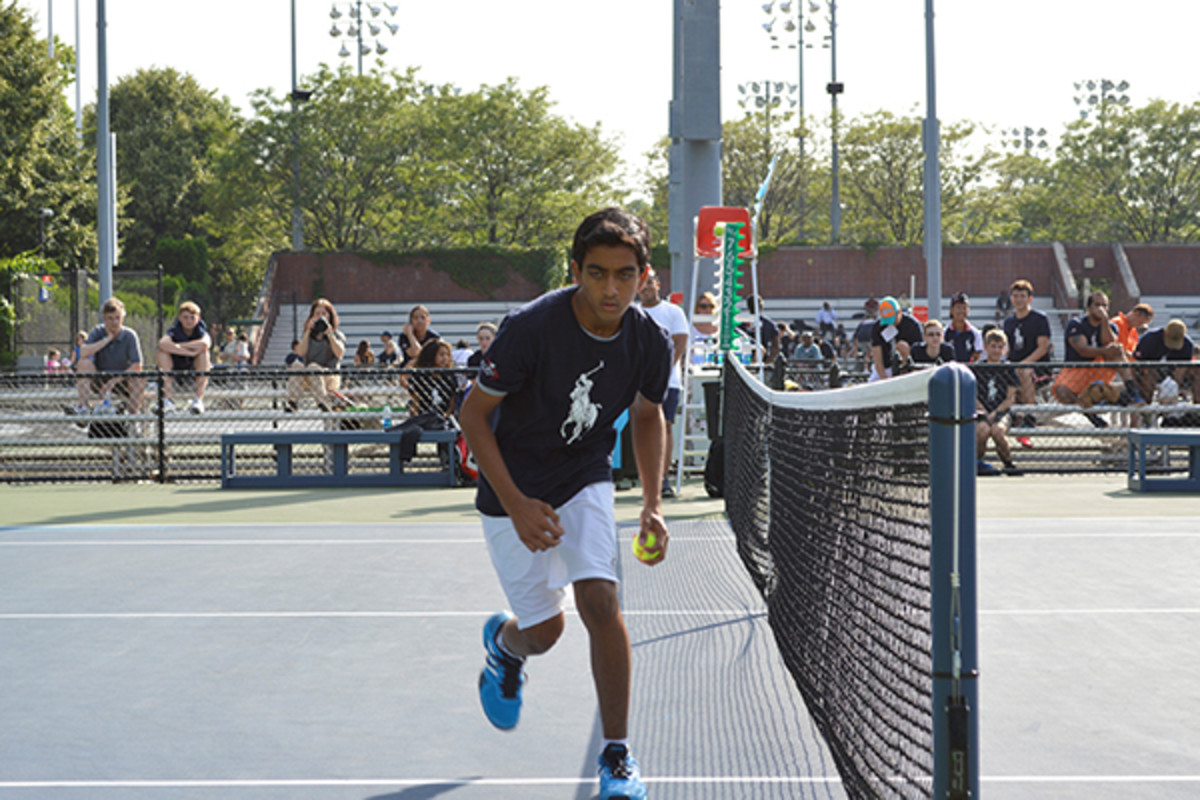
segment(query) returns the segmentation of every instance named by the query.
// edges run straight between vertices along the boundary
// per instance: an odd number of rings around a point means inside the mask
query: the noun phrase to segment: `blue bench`
[[[1200,428],[1182,428],[1178,429],[1150,429],[1129,431],[1128,489],[1135,491],[1167,491],[1200,492]],[[1172,446],[1188,446],[1188,474],[1187,478],[1147,476],[1148,456],[1147,451],[1149,447],[1167,447]]]
[[[227,433],[221,435],[221,488],[280,488],[346,486],[457,486],[458,480],[456,461],[452,452],[447,465],[435,470],[406,471],[400,453],[402,432],[396,428],[390,431],[374,430],[289,431],[274,430]],[[236,451],[239,446],[271,444],[275,449],[275,472],[262,474],[238,474]],[[296,474],[293,470],[293,446],[301,444],[326,445],[332,452],[332,469],[328,472]],[[350,445],[382,445],[388,445],[388,472],[351,472]],[[454,444],[458,435],[455,430],[423,431],[420,441]]]

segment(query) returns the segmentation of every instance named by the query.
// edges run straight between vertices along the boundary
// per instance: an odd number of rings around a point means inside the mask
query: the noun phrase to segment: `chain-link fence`
[[[0,378],[0,480],[7,482],[160,481],[218,480],[221,475],[221,436],[237,432],[380,431],[419,416],[424,429],[455,429],[454,416],[474,369],[416,370],[353,368],[337,371],[250,368],[189,372],[98,373],[80,379],[74,373],[47,375],[7,375]],[[460,458],[452,435],[436,442],[421,441],[404,465],[405,473],[444,470],[448,458]],[[331,474],[333,446],[300,442],[290,448],[291,472],[298,475]],[[388,473],[391,454],[387,443],[351,444],[348,456],[355,473]],[[279,451],[270,444],[241,448],[236,466],[241,474],[275,473]]]
[[[221,475],[221,435],[234,432],[380,430],[427,412],[449,425],[473,370],[346,369],[332,372],[252,368],[189,372],[96,375],[81,382],[73,375],[12,375],[0,378],[0,481],[216,481]],[[1049,363],[1028,369],[1006,364],[973,366],[995,405],[1005,402],[1011,385],[1015,397],[1003,420],[1009,461],[1021,472],[1124,472],[1128,467],[1128,433],[1133,429],[1200,427],[1200,362],[1110,365]],[[860,363],[838,362],[834,364],[786,365],[782,385],[795,390],[821,390],[867,379]],[[330,445],[296,443],[291,453],[294,474],[328,474],[332,466]],[[420,442],[405,471],[440,470],[448,458],[459,458],[454,442]],[[355,472],[387,472],[390,448],[383,443],[350,445],[349,454]],[[270,443],[242,448],[237,457],[241,474],[266,474],[276,470],[278,453]],[[1151,468],[1163,472],[1187,470],[1187,450],[1162,448]],[[986,463],[1003,469],[1004,458],[991,438],[982,457]],[[115,378],[107,408],[102,391]],[[90,406],[87,414],[71,414],[81,403]],[[764,375],[768,383],[778,382],[770,367]]]
[[[999,435],[1006,446],[999,447],[990,435],[980,450],[986,474],[1005,469],[1007,460],[1015,471],[1036,473],[1125,472],[1129,467],[1128,433],[1136,429],[1175,428],[1200,428],[1200,362],[1116,363],[1111,364],[1044,362],[1034,367],[980,363],[971,365],[981,389],[981,421],[1004,426]],[[868,375],[860,361],[789,363],[782,374],[768,366],[763,379],[775,388],[799,391],[817,391],[866,381]],[[1187,471],[1187,448],[1160,449],[1152,469],[1162,472]],[[988,419],[987,412],[999,407],[1005,411]]]

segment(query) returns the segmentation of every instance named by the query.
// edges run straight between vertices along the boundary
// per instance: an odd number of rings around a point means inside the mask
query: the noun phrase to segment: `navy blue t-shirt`
[[[972,364],[971,368],[976,377],[978,404],[989,412],[993,411],[1005,400],[1009,387],[1018,387],[1018,381],[1015,370],[1007,363],[995,364],[985,361]]]
[[[580,326],[570,303],[577,286],[553,291],[507,315],[484,358],[477,384],[483,391],[504,397],[493,420],[493,429],[508,470],[521,492],[557,508],[589,484],[611,481],[611,454],[615,440],[614,422],[639,394],[658,404],[664,399],[671,370],[672,344],[665,330],[635,304],[624,314],[620,331],[610,339],[599,339]],[[507,516],[485,476],[480,476],[476,502],[478,510],[490,516]]]
[[[1029,313],[1022,319],[1014,314],[1005,319],[1002,326],[1008,340],[1010,350],[1008,356],[1009,361],[1014,363],[1022,361],[1037,349],[1039,336],[1051,337],[1051,331],[1048,317],[1042,312],[1031,308]],[[1049,350],[1037,361],[1050,361],[1050,354]]]
[[[173,342],[181,344],[190,341],[198,340],[207,334],[207,329],[203,320],[199,320],[193,329],[191,335],[188,335],[180,321],[176,320],[174,324],[167,330],[167,335]],[[177,370],[191,370],[194,365],[194,357],[172,354],[173,368]]]
[[[936,364],[940,365],[955,360],[955,351],[950,345],[943,342],[940,346],[938,355],[934,356],[929,356],[926,345],[914,346],[911,349],[911,357],[914,363]]]
[[[1064,333],[1065,348],[1064,361],[1071,362],[1093,361],[1095,358],[1086,358],[1079,354],[1071,342],[1072,337],[1082,336],[1086,344],[1092,347],[1101,347],[1100,339],[1101,327],[1091,322],[1088,316],[1075,317],[1069,321]],[[1116,325],[1110,321],[1109,325],[1113,333],[1113,340],[1116,340],[1117,332]]]
[[[1147,332],[1140,337],[1134,353],[1134,359],[1138,361],[1189,361],[1193,360],[1194,345],[1191,339],[1185,335],[1181,348],[1173,350],[1168,349],[1165,342],[1165,328],[1158,328]]]

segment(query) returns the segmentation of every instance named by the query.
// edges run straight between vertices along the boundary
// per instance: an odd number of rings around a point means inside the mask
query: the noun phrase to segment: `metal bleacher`
[[[408,303],[351,303],[337,305],[340,328],[346,338],[348,361],[360,340],[367,339],[376,355],[382,350],[380,335],[385,329],[397,338],[414,304]],[[474,349],[476,326],[484,320],[498,324],[509,311],[522,305],[522,301],[480,301],[476,302],[436,302],[424,303],[431,315],[431,326],[444,339],[453,344],[463,339]],[[301,329],[308,312],[308,304],[286,305],[280,307],[279,315],[261,363],[271,366],[281,366],[289,350],[294,328]]]

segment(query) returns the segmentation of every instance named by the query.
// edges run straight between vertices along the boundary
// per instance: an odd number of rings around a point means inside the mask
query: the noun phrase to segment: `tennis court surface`
[[[223,492],[213,487],[0,487],[6,525],[0,534],[0,798],[290,798],[386,800],[594,797],[599,733],[583,628],[575,617],[556,650],[530,662],[523,722],[511,734],[493,730],[479,711],[476,689],[484,619],[503,605],[466,490]],[[1130,495],[1120,479],[1023,477],[979,482],[979,532],[982,795],[988,798],[1194,798],[1200,794],[1200,686],[1193,669],[1200,646],[1198,497]],[[628,550],[637,498],[619,494],[623,600],[634,648],[635,683],[631,732],[652,798],[843,798],[836,771],[779,659],[761,602],[735,552],[733,534],[697,486],[688,486],[683,499],[666,505],[673,536],[669,560],[653,570],[637,564]]]

